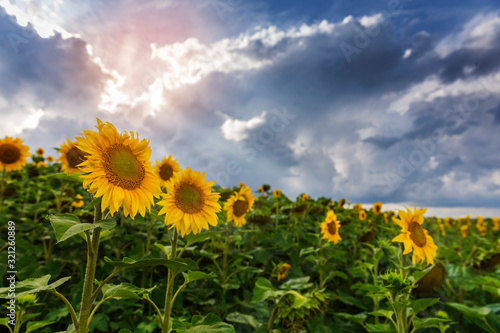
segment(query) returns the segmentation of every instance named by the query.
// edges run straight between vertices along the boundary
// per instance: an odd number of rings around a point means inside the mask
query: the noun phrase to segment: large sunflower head
[[[382,202],[377,202],[373,204],[372,210],[376,216],[377,215],[380,214],[382,209]]]
[[[407,208],[407,211],[399,210],[399,219],[393,216],[393,221],[402,228],[401,233],[392,240],[394,242],[402,242],[404,245],[404,250],[403,254],[407,254],[413,251],[412,260],[415,265],[418,262],[424,262],[426,259],[428,264],[433,264],[437,251],[437,247],[434,243],[433,238],[429,235],[427,230],[423,229],[421,225],[423,224],[424,220],[423,214],[426,212],[426,209],[417,209],[414,206],[414,212]]]
[[[168,181],[174,174],[179,172],[180,168],[179,169],[179,164],[174,159],[173,161],[172,155],[169,155],[167,159],[165,156],[161,162],[156,161],[155,170],[155,171],[159,178],[161,186],[165,187]]]
[[[0,139],[0,170],[4,172],[20,170],[22,166],[26,165],[27,159],[29,156],[29,147],[23,144],[22,140],[18,138],[14,138],[6,136],[4,139]]]
[[[251,194],[251,190],[248,186],[240,187],[240,190],[232,195],[227,201],[224,206],[227,216],[227,222],[233,221],[236,227],[238,227],[246,224],[245,215],[251,210],[255,200],[255,197]]]
[[[335,213],[331,210],[329,210],[326,217],[324,222],[321,223],[322,240],[327,238],[328,242],[332,242],[336,244],[341,240],[342,240],[339,234],[340,224]]]
[[[359,211],[359,218],[361,221],[365,221],[367,217],[367,216],[366,212],[362,209],[360,210]]]
[[[68,174],[76,173],[81,171],[78,167],[80,163],[84,162],[86,159],[88,154],[82,151],[76,147],[75,142],[73,142],[69,139],[67,139],[67,143],[63,143],[60,147],[59,153],[62,155],[58,157],[57,161],[61,162],[61,170]]]
[[[147,208],[148,212],[154,202],[153,196],[158,196],[161,191],[158,179],[153,170],[150,160],[151,150],[149,146],[149,141],[135,137],[133,132],[123,132],[119,134],[115,127],[109,122],[105,124],[97,118],[97,132],[87,130],[83,132],[84,137],[77,137],[76,147],[88,154],[87,159],[79,165],[80,169],[85,172],[83,186],[96,197],[102,197],[101,206],[103,211],[109,206],[111,216],[123,205],[124,214],[133,218],[139,212],[143,217]]]
[[[273,193],[275,198],[279,198],[282,194],[281,190],[277,189],[275,189]]]
[[[165,214],[165,224],[174,226],[181,232],[181,236],[192,233],[196,234],[203,229],[208,229],[209,224],[213,226],[217,225],[217,217],[216,213],[220,211],[221,207],[218,201],[220,194],[212,191],[212,187],[215,183],[215,181],[206,182],[204,174],[197,171],[193,171],[188,167],[173,176],[167,183],[166,187],[167,193],[162,194],[162,199],[157,204],[163,206],[159,213],[160,215]]]
[[[38,157],[42,157],[44,155],[44,151],[43,148],[39,148],[36,150],[36,154]]]

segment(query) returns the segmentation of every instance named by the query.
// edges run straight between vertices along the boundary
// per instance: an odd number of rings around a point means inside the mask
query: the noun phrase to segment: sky
[[[305,192],[312,197],[346,198],[352,202],[370,203],[381,201],[391,207],[406,206],[428,207],[436,215],[463,216],[468,211],[486,216],[500,215],[500,5],[496,0],[460,1],[417,1],[405,0],[373,1],[223,0],[25,1],[0,1],[0,136],[20,136],[33,152],[39,147],[57,157],[54,148],[85,130],[95,130],[96,118],[113,123],[119,131],[134,131],[151,142],[153,164],[169,154],[184,167],[205,172],[206,178],[226,188],[243,182],[255,190],[264,183],[280,189],[292,199]]]

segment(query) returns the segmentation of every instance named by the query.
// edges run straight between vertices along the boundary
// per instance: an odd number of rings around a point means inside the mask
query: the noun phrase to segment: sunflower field
[[[179,164],[171,155],[152,165],[149,142],[133,132],[120,132],[111,124],[97,120],[97,131],[85,130],[73,141],[69,139],[51,156],[42,149],[32,150],[19,138],[0,138],[1,187],[0,192],[0,299],[0,332],[119,332],[393,332],[500,332],[500,226],[498,218],[469,217],[440,219],[426,216],[426,208],[403,207],[397,212],[384,210],[382,201],[367,207],[339,198],[311,198],[305,193],[294,199],[267,184],[253,190],[243,183],[231,188],[222,188],[204,178],[204,173]]]

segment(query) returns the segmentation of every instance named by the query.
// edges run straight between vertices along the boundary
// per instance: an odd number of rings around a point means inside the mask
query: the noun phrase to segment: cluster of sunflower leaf
[[[206,181],[203,174],[181,166],[169,155],[151,166],[149,142],[130,132],[119,133],[112,124],[98,121],[97,131],[84,131],[74,142],[68,139],[58,151],[58,161],[38,149],[28,165],[29,150],[20,139],[8,138],[0,140],[0,159],[2,170],[0,217],[3,229],[8,221],[16,221],[17,276],[16,305],[17,321],[14,327],[2,318],[0,322],[12,332],[247,332],[441,332],[500,331],[500,288],[499,277],[500,249],[498,218],[466,217],[459,219],[424,218],[425,209],[402,210],[398,212],[383,211],[381,201],[366,209],[361,205],[323,197],[315,199],[303,194],[292,200],[279,190],[265,184],[253,192],[243,183],[231,188],[222,188]],[[6,237],[1,237],[0,274],[5,277],[8,270]],[[8,298],[8,287],[0,288],[0,297]]]

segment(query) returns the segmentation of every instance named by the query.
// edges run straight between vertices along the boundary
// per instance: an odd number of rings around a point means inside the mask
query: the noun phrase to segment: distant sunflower
[[[62,155],[57,158],[57,161],[61,162],[61,171],[68,174],[76,173],[81,171],[78,167],[80,163],[84,162],[86,159],[88,154],[82,151],[76,147],[75,143],[68,139],[67,138],[67,143],[63,143],[60,147],[59,153]]]
[[[156,161],[155,170],[155,171],[158,176],[160,180],[161,187],[165,187],[168,181],[174,174],[179,172],[180,168],[179,169],[179,164],[174,160],[172,159],[172,155],[169,155],[167,159],[165,156],[161,162]]]
[[[462,237],[465,238],[467,237],[468,233],[468,227],[470,226],[466,225],[461,226],[461,229],[460,229]]]
[[[7,172],[11,171],[20,170],[22,166],[26,165],[27,161],[27,157],[30,156],[28,151],[29,147],[23,144],[22,140],[18,138],[14,138],[6,136],[4,139],[0,139],[0,170],[3,172]]]
[[[173,176],[167,183],[166,187],[167,193],[162,194],[162,199],[157,204],[164,207],[159,212],[160,215],[165,214],[165,225],[171,224],[177,228],[181,233],[182,237],[191,233],[196,234],[203,229],[208,229],[208,225],[217,226],[217,217],[216,213],[220,211],[221,207],[218,201],[220,194],[212,192],[211,189],[215,181],[206,182],[204,174],[197,171],[193,171],[188,167]]]
[[[55,159],[51,156],[47,156],[47,158],[46,158],[49,163],[53,162],[54,160]]]
[[[361,221],[365,221],[367,217],[367,216],[366,212],[364,210],[360,210],[359,213],[359,218]]]
[[[133,131],[129,134],[125,131],[120,134],[112,124],[108,122],[105,124],[97,118],[97,126],[98,132],[87,130],[83,132],[84,137],[77,137],[77,147],[82,151],[89,154],[86,160],[79,165],[82,171],[85,172],[83,186],[97,198],[102,197],[101,206],[102,212],[108,207],[112,216],[123,205],[124,216],[129,216],[133,219],[138,212],[144,217],[146,209],[150,211],[151,206],[154,202],[154,196],[158,196],[161,191],[158,178],[154,173],[150,160],[151,151],[148,140],[135,138]]]
[[[277,189],[275,189],[273,193],[275,198],[279,198],[282,194],[281,190]]]
[[[239,227],[246,224],[245,216],[252,208],[255,198],[251,193],[251,189],[248,186],[240,188],[239,192],[234,193],[227,201],[224,206],[224,210],[226,211],[227,215],[227,222],[233,222],[236,227]]]
[[[83,197],[79,194],[77,194],[76,197],[77,201],[76,199],[72,204],[75,208],[81,208],[84,204]]]
[[[332,242],[336,244],[341,240],[342,240],[339,234],[340,223],[337,219],[337,217],[333,211],[329,210],[326,217],[324,222],[321,223],[322,240],[327,238],[328,242]]]
[[[264,193],[264,190],[262,186],[261,185],[258,189],[258,190],[260,193]]]
[[[377,215],[380,214],[382,209],[382,202],[377,202],[373,204],[372,210],[376,216]]]
[[[307,194],[303,193],[301,197],[302,201],[306,201],[310,200],[310,198]]]
[[[277,280],[280,281],[285,278],[288,272],[291,267],[291,265],[285,263],[281,265],[278,270]]]
[[[492,220],[493,226],[492,230],[495,231],[499,230],[500,229],[500,225],[498,217],[493,217]]]
[[[389,222],[389,218],[387,213],[385,211],[383,214],[384,220],[386,224]]]
[[[44,154],[44,150],[42,148],[38,148],[36,151],[36,155],[40,157],[42,157]]]
[[[433,238],[427,233],[429,232],[421,227],[424,221],[423,215],[426,211],[426,209],[417,209],[414,206],[414,212],[412,212],[407,207],[407,211],[399,210],[399,219],[394,217],[393,221],[402,228],[401,234],[395,237],[391,242],[402,242],[404,245],[404,250],[403,254],[407,254],[413,251],[412,260],[414,265],[418,262],[423,262],[426,260],[428,264],[434,264],[434,259],[436,255],[437,247],[434,243]]]
[[[339,201],[338,206],[339,208],[343,208],[344,204],[345,206],[346,201],[346,200],[347,199],[343,198]]]
[[[45,162],[41,161],[36,164],[37,168],[47,167],[47,164]]]

